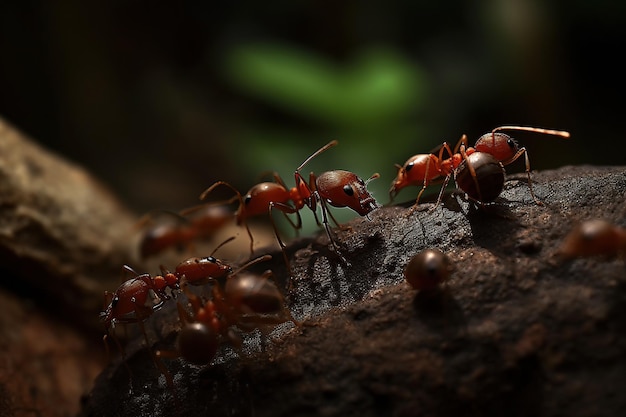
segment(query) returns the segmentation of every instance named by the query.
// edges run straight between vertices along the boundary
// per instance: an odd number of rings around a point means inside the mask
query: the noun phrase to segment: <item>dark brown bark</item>
[[[294,291],[289,295],[290,309],[303,326],[283,325],[272,334],[264,352],[260,350],[258,333],[248,337],[245,350],[237,355],[225,348],[211,366],[194,367],[179,359],[164,362],[174,377],[174,391],[168,387],[139,339],[128,347],[132,381],[121,362],[112,363],[99,378],[84,406],[82,416],[229,415],[279,416],[310,415],[412,416],[445,415],[569,415],[623,415],[626,411],[626,398],[621,392],[626,383],[626,271],[624,260],[601,257],[563,261],[555,255],[561,241],[576,222],[599,217],[624,226],[626,222],[626,168],[581,166],[533,174],[536,194],[546,206],[534,204],[522,174],[508,179],[501,197],[491,206],[477,208],[459,196],[447,196],[442,207],[409,215],[404,207],[385,207],[349,223],[350,229],[336,232],[348,265],[328,249],[325,235],[297,240],[288,247],[294,275]],[[404,282],[402,270],[413,254],[433,246],[446,252],[456,268],[444,290],[434,295],[416,292]],[[159,340],[157,347],[171,346],[178,324],[173,302],[147,321],[151,340]],[[273,269],[282,286],[286,275],[279,253],[274,253],[274,262],[259,267]]]

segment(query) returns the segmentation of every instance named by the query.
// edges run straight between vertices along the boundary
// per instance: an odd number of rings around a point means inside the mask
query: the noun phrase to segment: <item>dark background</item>
[[[293,184],[293,171],[306,156],[333,138],[341,143],[303,170],[349,169],[364,178],[379,171],[382,178],[369,185],[381,202],[387,202],[387,190],[395,174],[394,163],[403,163],[410,155],[427,152],[443,140],[455,143],[464,132],[472,141],[498,125],[515,124],[570,130],[572,139],[522,133],[514,135],[528,148],[533,169],[548,169],[563,165],[586,163],[608,165],[626,163],[622,148],[625,87],[621,62],[625,44],[626,3],[617,1],[572,1],[512,0],[432,2],[426,1],[372,2],[349,1],[199,2],[103,1],[99,2],[24,0],[0,5],[0,115],[47,147],[90,169],[139,213],[158,208],[179,209],[196,203],[199,193],[214,181],[226,179],[244,192],[267,170],[278,170],[288,184]],[[411,200],[417,189],[403,191],[398,200]],[[524,170],[520,160],[506,170],[510,173]]]

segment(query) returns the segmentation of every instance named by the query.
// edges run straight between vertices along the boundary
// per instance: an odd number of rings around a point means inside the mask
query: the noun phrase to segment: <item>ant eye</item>
[[[517,150],[518,146],[517,142],[512,138],[510,136],[507,140],[507,144],[511,149],[516,150]]]
[[[414,164],[412,161],[411,163],[407,164],[406,168],[405,169],[406,172],[410,171],[413,168]]]
[[[247,205],[249,204],[252,198],[252,196],[248,194],[248,195],[245,196],[244,200],[244,204]]]
[[[353,196],[354,195],[354,191],[350,184],[345,184],[343,188],[344,193],[349,196]]]
[[[211,256],[205,258],[206,260],[207,261],[211,263],[217,263],[216,258],[215,258]]]

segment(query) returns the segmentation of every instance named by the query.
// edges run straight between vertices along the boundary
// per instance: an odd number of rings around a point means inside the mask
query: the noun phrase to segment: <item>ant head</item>
[[[198,322],[194,322],[184,326],[179,333],[177,339],[177,348],[183,358],[189,362],[198,365],[204,365],[209,363],[215,356],[218,346],[218,336],[214,330],[210,327]]]
[[[366,187],[367,183],[355,174],[351,172],[340,170],[323,172],[316,180],[317,191],[322,199],[333,206],[338,207],[349,207],[363,217],[380,206],[368,191]],[[378,174],[374,174],[368,181],[372,179],[378,178]]]
[[[431,178],[438,175],[438,170],[439,160],[435,154],[417,154],[408,159],[403,166],[396,164],[394,165],[398,170],[397,175],[389,191],[390,199],[393,200],[397,194],[402,188],[413,185],[423,185],[426,180],[427,184]]]
[[[418,290],[428,291],[436,289],[440,284],[448,279],[452,270],[452,266],[448,257],[443,252],[438,249],[426,249],[413,257],[408,264],[404,271],[405,278],[412,287]]]

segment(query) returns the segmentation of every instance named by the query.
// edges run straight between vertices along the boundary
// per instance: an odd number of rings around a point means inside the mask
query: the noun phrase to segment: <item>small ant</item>
[[[464,179],[467,173],[461,173],[461,182],[466,188],[457,185],[471,197],[480,202],[489,202],[496,198],[499,192],[493,197],[500,179],[496,179],[496,186],[488,185],[484,188],[491,187],[484,196],[474,167],[474,163],[482,170],[482,166],[488,166],[485,170],[486,176],[499,175],[499,167],[493,160],[500,162],[502,166],[508,165],[524,154],[530,194],[538,206],[543,204],[534,194],[530,177],[530,164],[527,149],[520,146],[512,137],[499,131],[506,130],[513,130],[533,132],[569,138],[569,132],[530,127],[516,126],[500,126],[481,136],[476,142],[475,147],[468,147],[467,135],[463,135],[452,151],[446,141],[440,147],[438,153],[422,154],[415,155],[408,159],[403,166],[397,165],[398,172],[389,192],[391,202],[402,188],[412,185],[421,185],[414,207],[418,205],[420,197],[428,185],[434,182],[442,181],[443,185],[439,194],[436,206],[440,203],[445,188],[452,174],[456,172],[464,161],[472,181]],[[492,159],[483,155],[470,158],[473,153],[483,153],[491,155]],[[444,151],[449,155],[444,160]]]
[[[225,283],[215,279],[211,298],[204,303],[199,296],[186,291],[191,311],[186,310],[179,302],[178,306],[179,316],[182,326],[177,338],[175,351],[157,351],[157,357],[181,357],[192,364],[205,365],[211,362],[216,355],[221,339],[228,340],[234,348],[241,348],[242,342],[238,335],[234,332],[233,327],[248,332],[265,325],[274,325],[289,321],[299,325],[285,305],[283,296],[270,277],[272,271],[266,271],[262,276],[248,272],[242,273],[236,272],[226,278]]]
[[[107,343],[108,335],[112,336],[123,357],[125,356],[124,351],[118,339],[110,330],[115,328],[116,323],[128,324],[137,322],[149,347],[149,339],[142,323],[163,305],[166,301],[172,298],[174,293],[167,294],[168,287],[172,291],[179,289],[179,279],[173,274],[168,273],[154,277],[147,273],[140,274],[128,265],[124,265],[123,269],[134,274],[134,277],[122,283],[113,294],[105,291],[104,295],[106,308],[100,314],[100,319],[104,324],[106,331],[103,340],[108,353],[109,349]],[[151,291],[157,296],[159,302],[150,304],[148,299]],[[128,370],[130,375],[130,368],[126,365]]]
[[[234,213],[224,204],[210,204],[189,208],[179,213],[165,212],[175,218],[173,222],[163,223],[157,224],[147,229],[143,235],[139,247],[140,255],[142,259],[146,259],[172,247],[180,249],[191,244],[195,240],[201,238],[210,238],[234,217]]]
[[[217,186],[226,186],[235,192],[240,203],[235,216],[238,225],[244,224],[250,238],[250,248],[253,252],[253,238],[246,221],[250,217],[268,213],[278,242],[289,270],[289,264],[285,250],[286,246],[280,237],[277,226],[271,214],[273,209],[281,211],[297,231],[302,227],[300,211],[305,205],[313,212],[317,223],[320,224],[316,210],[319,203],[322,213],[322,223],[330,242],[331,251],[336,249],[336,243],[332,236],[328,218],[329,216],[338,227],[339,225],[328,208],[328,204],[334,207],[348,207],[364,217],[380,206],[366,188],[368,181],[380,177],[376,172],[366,182],[352,172],[341,170],[336,170],[324,172],[317,177],[314,173],[310,173],[308,184],[300,172],[307,163],[320,154],[337,145],[339,141],[333,140],[310,155],[294,172],[295,186],[289,189],[278,174],[274,173],[274,182],[263,182],[252,187],[243,197],[233,186],[224,181],[218,181],[205,190],[199,197],[203,201]],[[296,214],[295,224],[287,215]]]
[[[453,269],[449,259],[440,249],[426,249],[411,258],[404,271],[404,276],[406,280],[414,289],[427,292],[437,290],[441,284],[447,281]]]
[[[104,311],[100,312],[100,317],[108,332],[109,328],[114,328],[116,323],[129,323],[142,322],[147,318],[155,311],[162,307],[165,301],[169,300],[173,296],[166,293],[168,287],[171,291],[180,289],[178,276],[170,273],[154,276],[154,277],[147,273],[139,274],[127,264],[122,267],[127,271],[133,273],[134,277],[122,283],[114,293],[105,292],[105,305],[108,304]],[[148,298],[151,290],[159,299],[158,304],[148,305]]]
[[[558,252],[563,258],[588,257],[599,255],[626,257],[626,229],[600,219],[596,219],[583,222],[574,228],[565,238]]]

